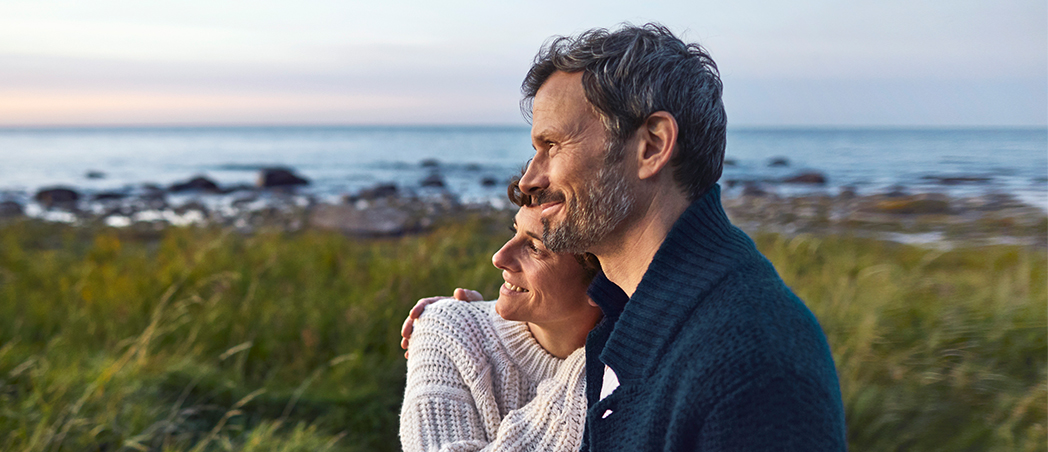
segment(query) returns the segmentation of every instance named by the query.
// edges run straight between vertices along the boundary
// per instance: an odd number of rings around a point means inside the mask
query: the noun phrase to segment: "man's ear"
[[[678,134],[678,125],[673,115],[665,111],[659,111],[651,114],[637,131],[639,140],[638,169],[638,175],[640,179],[647,179],[660,173],[669,163],[674,151]]]

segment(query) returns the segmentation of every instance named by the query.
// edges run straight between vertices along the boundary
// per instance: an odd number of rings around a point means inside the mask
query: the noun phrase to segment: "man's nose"
[[[547,171],[545,159],[538,155],[530,161],[526,170],[519,182],[519,187],[523,193],[535,196],[543,190],[547,189],[549,185],[549,181]]]

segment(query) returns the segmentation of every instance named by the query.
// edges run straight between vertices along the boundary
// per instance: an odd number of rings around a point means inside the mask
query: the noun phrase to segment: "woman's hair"
[[[531,206],[534,201],[534,197],[522,191],[519,186],[519,182],[525,172],[523,168],[521,173],[512,179],[507,189],[507,195],[511,202],[520,207]],[[596,256],[591,253],[584,253],[580,254],[572,254],[587,273],[588,278],[592,279],[601,269],[600,263]]]

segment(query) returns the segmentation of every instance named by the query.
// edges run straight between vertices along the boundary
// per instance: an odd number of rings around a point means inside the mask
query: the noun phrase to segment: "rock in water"
[[[92,197],[92,200],[97,201],[111,201],[120,200],[128,197],[128,194],[126,193],[114,191],[106,191],[104,192],[95,193]]]
[[[285,168],[265,168],[261,170],[257,186],[264,188],[287,187],[292,186],[307,185],[310,183],[309,180],[294,173],[291,169]]]
[[[428,176],[421,181],[420,184],[423,187],[445,188],[445,183],[441,175],[437,173],[433,173]]]
[[[85,177],[88,179],[102,179],[106,177],[105,173],[101,171],[95,170],[90,170],[85,173]]]
[[[219,192],[220,190],[217,184],[212,180],[206,177],[198,176],[185,182],[173,184],[169,188],[170,192],[198,191],[213,192]]]
[[[361,190],[357,195],[349,198],[350,201],[363,200],[371,201],[373,200],[390,197],[396,197],[399,193],[396,184],[392,183],[380,183],[373,187]]]
[[[34,197],[36,201],[47,208],[56,207],[70,208],[75,206],[80,197],[79,193],[71,189],[62,187],[55,187],[40,190]]]
[[[769,160],[768,167],[785,167],[789,166],[789,162],[787,158],[783,157],[776,157]]]
[[[783,183],[794,184],[808,184],[825,185],[827,182],[827,178],[823,174],[816,172],[805,172],[783,180]]]

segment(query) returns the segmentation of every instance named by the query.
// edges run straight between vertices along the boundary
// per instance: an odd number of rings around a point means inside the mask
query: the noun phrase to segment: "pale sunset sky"
[[[729,121],[732,126],[1039,126],[1048,125],[1048,9],[1044,0],[901,0],[685,1],[659,2],[585,1],[413,1],[363,2],[339,0],[270,1],[0,0],[0,126],[53,125],[417,124],[525,124],[518,107],[520,83],[536,51],[547,38],[625,22],[661,22],[675,32],[706,47],[721,68]]]

